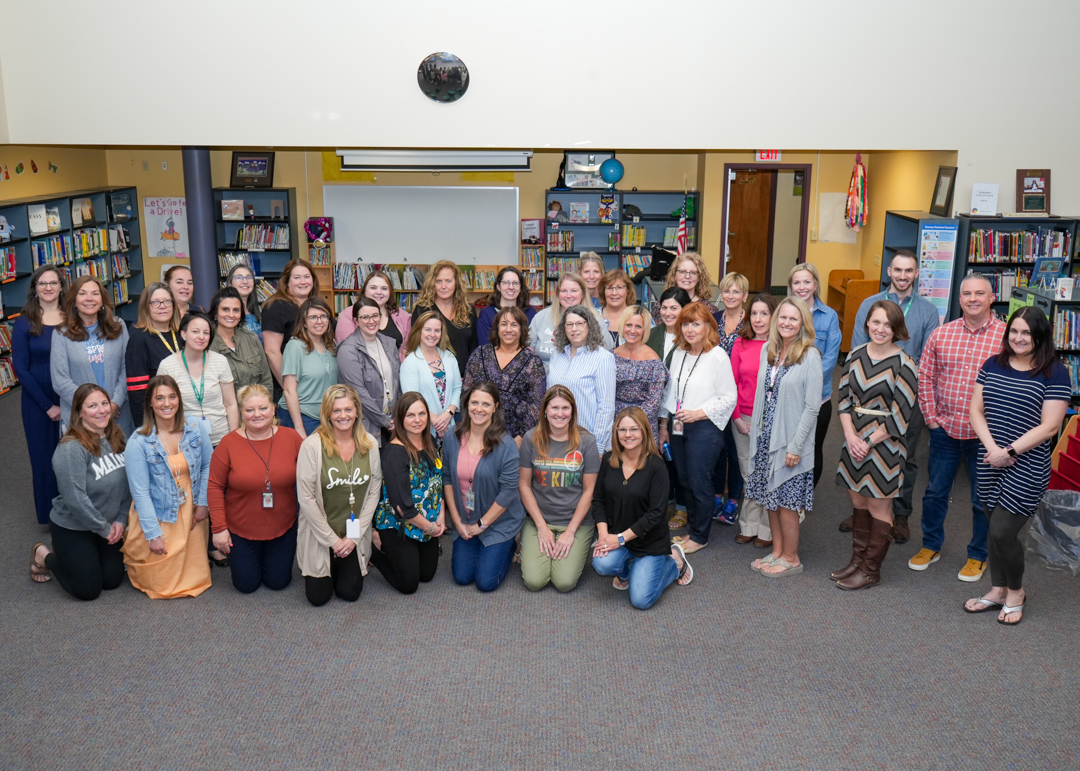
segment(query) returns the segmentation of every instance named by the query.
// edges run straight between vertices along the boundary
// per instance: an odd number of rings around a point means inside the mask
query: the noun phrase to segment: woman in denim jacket
[[[133,502],[128,531],[122,551],[132,585],[156,599],[199,595],[211,586],[210,569],[207,558],[208,516],[207,486],[212,449],[207,421],[185,420],[179,387],[170,375],[157,375],[148,382],[143,425],[131,438],[125,451],[125,460]]]

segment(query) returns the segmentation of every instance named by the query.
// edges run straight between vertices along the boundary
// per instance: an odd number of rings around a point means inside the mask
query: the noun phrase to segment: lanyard
[[[176,353],[180,348],[176,340],[175,331],[170,329],[170,333],[173,345],[171,347],[159,330],[153,328],[155,333],[169,352],[171,354]]]
[[[685,352],[681,363],[676,385],[676,411],[680,410],[686,389],[691,378],[701,357],[701,353],[697,356],[691,369],[687,376],[686,383],[682,382],[682,374],[688,354]],[[682,386],[682,391],[680,395],[679,389],[680,383]]]
[[[205,392],[205,373],[206,353],[204,350],[202,360],[203,368],[201,373],[199,386],[197,387],[190,373],[186,359],[186,355],[185,350],[181,350],[181,356],[185,369],[188,373],[191,384],[195,397],[199,404],[201,413]]]
[[[913,293],[902,299],[897,303],[901,309],[903,314],[906,318],[914,299],[914,293]],[[886,294],[886,299],[888,299],[888,294]]]
[[[345,478],[348,479],[349,495],[348,499],[351,517],[355,520],[355,507],[354,485],[353,481],[356,475],[357,469],[355,462],[359,451],[354,447],[352,458],[353,464],[350,469],[350,462],[346,462],[341,454],[340,447],[338,450],[338,454],[344,464]]]
[[[267,458],[264,460],[259,452],[255,447],[250,438],[245,433],[245,437],[252,449],[264,466],[266,470],[265,484],[267,492],[271,490],[270,475],[270,462],[272,455],[272,449],[275,434],[272,429],[270,440],[270,446]]]

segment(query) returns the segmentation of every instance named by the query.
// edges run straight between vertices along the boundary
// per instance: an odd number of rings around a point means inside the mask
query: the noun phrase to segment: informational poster
[[[956,222],[924,220],[921,225],[919,249],[920,269],[918,294],[930,301],[938,310],[941,323],[946,321],[949,311],[949,303],[951,298],[958,227]]]
[[[147,255],[162,258],[185,260],[190,258],[188,231],[186,216],[186,199],[181,197],[144,198],[144,216],[147,242],[145,251]]]

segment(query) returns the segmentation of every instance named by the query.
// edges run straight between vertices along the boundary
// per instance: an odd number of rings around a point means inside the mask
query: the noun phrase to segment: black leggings
[[[1031,517],[1014,514],[998,506],[994,508],[989,521],[988,557],[992,586],[997,587],[1007,586],[1008,590],[1017,591],[1021,590],[1025,564],[1024,546],[1018,537],[1021,530]]]
[[[331,576],[319,577],[305,576],[305,590],[308,601],[314,606],[318,607],[326,604],[335,593],[340,598],[348,602],[355,602],[359,597],[363,588],[363,577],[359,563],[358,550],[354,549],[346,558],[339,558],[329,548]]]
[[[102,591],[116,589],[123,582],[124,568],[121,547],[122,541],[110,545],[107,540],[92,532],[71,530],[50,522],[53,550],[45,559],[45,564],[62,588],[77,599],[88,601],[96,599]]]
[[[416,592],[420,583],[431,582],[437,570],[439,555],[439,545],[436,538],[423,542],[405,537],[396,529],[378,530],[383,548],[373,548],[370,562],[379,570],[390,585],[403,594],[411,594]]]
[[[831,420],[832,412],[832,403],[831,399],[822,404],[818,414],[815,435],[814,450],[815,450],[813,474],[813,482],[815,487],[822,476],[824,465],[823,446]]]

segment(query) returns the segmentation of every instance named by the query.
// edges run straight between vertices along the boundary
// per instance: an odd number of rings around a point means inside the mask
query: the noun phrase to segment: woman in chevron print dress
[[[893,522],[891,499],[900,493],[907,454],[906,437],[908,423],[917,401],[918,372],[916,362],[895,344],[908,339],[903,310],[893,301],[881,300],[872,304],[865,325],[870,342],[850,352],[840,384],[838,411],[845,435],[837,476],[837,485],[848,487],[853,506],[853,555],[848,565],[830,575],[840,589],[853,590],[875,585],[880,579],[880,566],[888,549]]]

